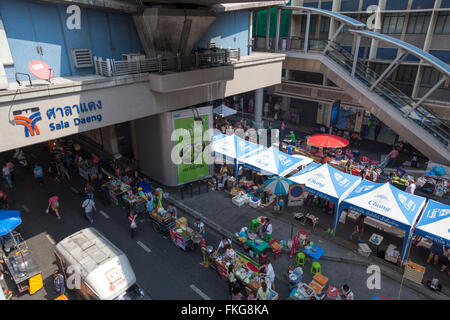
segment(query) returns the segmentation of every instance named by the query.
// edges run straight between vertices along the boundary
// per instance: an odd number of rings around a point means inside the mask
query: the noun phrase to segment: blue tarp
[[[9,233],[15,229],[21,223],[20,212],[21,211],[13,210],[0,210],[0,236],[2,236]]]
[[[446,246],[450,246],[450,206],[448,205],[437,202],[430,199],[421,217],[414,230],[413,234],[421,236],[430,240],[436,243],[441,244]]]

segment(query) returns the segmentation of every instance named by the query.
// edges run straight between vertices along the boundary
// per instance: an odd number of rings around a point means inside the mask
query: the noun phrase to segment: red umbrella
[[[307,144],[313,146],[317,147],[332,148],[341,148],[346,147],[349,143],[350,142],[346,139],[335,135],[327,134],[315,134],[317,135],[309,136]]]

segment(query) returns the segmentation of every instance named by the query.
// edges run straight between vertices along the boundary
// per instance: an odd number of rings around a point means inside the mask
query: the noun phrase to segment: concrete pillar
[[[262,115],[263,113],[263,94],[264,90],[265,89],[262,88],[255,90],[255,99],[254,110],[255,114],[254,119],[254,127],[257,129],[262,129],[263,127]]]
[[[266,50],[269,50],[270,48],[269,44],[270,45],[269,41],[270,37],[270,15],[271,7],[268,7],[267,10],[267,17],[266,34]]]
[[[133,121],[130,121],[130,130],[132,143],[133,155],[134,160],[139,160],[138,145],[137,141],[136,126],[135,120],[131,120]]]
[[[282,96],[281,113],[282,118],[285,119],[287,118],[287,114],[288,114],[291,102],[291,98],[290,97]],[[291,72],[288,70],[286,70],[285,79],[286,81],[290,80],[289,73]]]
[[[105,151],[113,155],[119,153],[119,151],[116,134],[115,127],[114,125],[113,125],[101,128],[101,132],[102,136],[103,144]]]
[[[440,8],[442,0],[436,0],[434,6],[430,20],[428,29],[426,35],[423,48],[424,51],[428,52],[430,48],[438,15],[439,12],[435,10]],[[412,97],[415,98],[418,96],[421,81],[423,74],[424,69],[422,64],[424,60],[421,60],[417,71],[415,80],[412,93]]]
[[[337,29],[337,26],[339,22],[332,18],[330,20],[329,36],[328,37],[329,40],[333,36]],[[341,7],[341,0],[333,0],[332,5],[332,12],[339,12]]]
[[[379,0],[378,7],[378,9],[376,13],[375,22],[375,27],[372,31],[380,33],[381,32],[382,24],[382,15],[380,11],[385,10],[386,4],[386,0]],[[376,57],[379,41],[372,38],[371,42],[369,54],[369,60],[377,59],[376,58]]]
[[[247,54],[250,55],[251,55],[252,51],[252,43],[253,25],[253,15],[254,11],[249,11],[249,20],[248,37],[248,49]]]
[[[275,47],[275,52],[279,51],[278,45],[279,41],[280,33],[281,15],[281,9],[278,9],[277,12],[277,21],[276,30]]]

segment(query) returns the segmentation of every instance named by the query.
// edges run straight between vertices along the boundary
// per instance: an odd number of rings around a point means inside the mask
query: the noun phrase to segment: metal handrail
[[[428,131],[445,145],[449,144],[450,135],[448,126],[432,113],[421,105],[414,111],[419,119],[415,119],[409,114],[408,119],[419,125]],[[386,80],[382,80],[374,89],[375,92],[389,102],[401,112],[405,115],[408,110],[402,109],[405,107],[412,107],[416,101],[406,95]],[[353,55],[349,52],[335,43],[330,46],[330,50],[325,53],[327,55],[346,69],[350,74],[353,64]],[[356,66],[355,77],[368,87],[380,76],[359,61]],[[426,118],[433,126],[428,125],[425,121]]]

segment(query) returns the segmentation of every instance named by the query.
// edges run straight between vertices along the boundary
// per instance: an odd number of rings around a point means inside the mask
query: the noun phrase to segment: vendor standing
[[[205,238],[205,228],[204,224],[200,219],[196,219],[194,225],[195,230],[200,233],[203,239]]]
[[[178,219],[177,216],[177,211],[175,207],[174,207],[172,203],[170,203],[168,208],[167,211],[167,215],[168,213],[171,218],[173,222],[174,221]]]
[[[224,236],[219,244],[218,248],[217,248],[215,253],[217,254],[221,248],[223,251],[224,252],[229,249],[232,249],[232,242],[229,238],[225,237]]]
[[[275,290],[274,279],[275,281],[275,273],[272,264],[271,264],[269,259],[267,259],[264,263],[263,267],[260,268],[259,276],[265,277],[265,281],[267,285],[267,287],[273,289],[271,290]]]
[[[345,165],[345,173],[351,174],[352,169],[353,161],[354,160],[351,159],[347,160],[347,161]]]
[[[260,236],[263,239],[270,241],[272,237],[272,225],[269,218],[266,218],[263,225],[261,226],[259,230]]]

